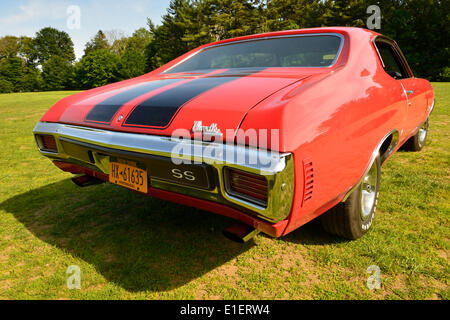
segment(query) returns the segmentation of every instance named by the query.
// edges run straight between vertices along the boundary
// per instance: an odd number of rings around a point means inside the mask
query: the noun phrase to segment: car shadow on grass
[[[288,234],[279,239],[279,240],[297,244],[306,245],[320,245],[318,246],[333,244],[352,242],[350,240],[326,233],[321,224],[320,219],[321,218],[317,218],[309,222]]]
[[[83,188],[77,187],[67,179],[20,194],[0,203],[0,209],[10,213],[38,238],[94,266],[97,271],[108,280],[131,292],[146,291],[160,292],[180,287],[227,262],[254,246],[253,240],[243,245],[229,241],[221,235],[221,231],[233,223],[231,219],[192,208],[140,195],[113,185],[105,184]]]

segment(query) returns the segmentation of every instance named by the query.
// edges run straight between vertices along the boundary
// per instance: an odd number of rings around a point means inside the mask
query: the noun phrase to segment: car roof
[[[351,27],[322,27],[320,28],[310,28],[279,31],[264,33],[250,35],[227,39],[206,44],[200,47],[200,48],[218,45],[232,42],[262,38],[267,38],[274,37],[295,35],[304,34],[334,33],[337,33],[351,36],[358,34],[365,34],[369,38],[373,38],[382,34],[371,30],[363,28]]]

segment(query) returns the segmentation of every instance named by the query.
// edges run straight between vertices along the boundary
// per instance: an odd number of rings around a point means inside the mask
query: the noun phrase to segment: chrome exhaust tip
[[[260,233],[260,230],[254,228],[247,225],[241,224],[235,224],[226,229],[222,232],[225,237],[235,242],[242,243],[248,242],[250,240],[255,236]]]

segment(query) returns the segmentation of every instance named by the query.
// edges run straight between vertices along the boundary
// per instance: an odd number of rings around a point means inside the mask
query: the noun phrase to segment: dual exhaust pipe
[[[233,242],[243,243],[247,242],[253,238],[255,236],[260,233],[260,230],[254,228],[244,224],[236,224],[224,230],[223,231],[223,235],[230,240],[235,241]]]

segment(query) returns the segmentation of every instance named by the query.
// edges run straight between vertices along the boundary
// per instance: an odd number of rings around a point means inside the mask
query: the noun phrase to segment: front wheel
[[[420,151],[425,146],[426,140],[428,134],[429,126],[429,120],[427,117],[427,119],[422,125],[414,136],[410,137],[404,144],[401,148],[407,151]]]
[[[373,220],[378,198],[381,172],[381,162],[379,154],[368,171],[364,175],[357,188],[351,194],[346,201],[339,204],[321,216],[321,222],[326,232],[350,239],[357,239],[363,236],[371,227]]]

